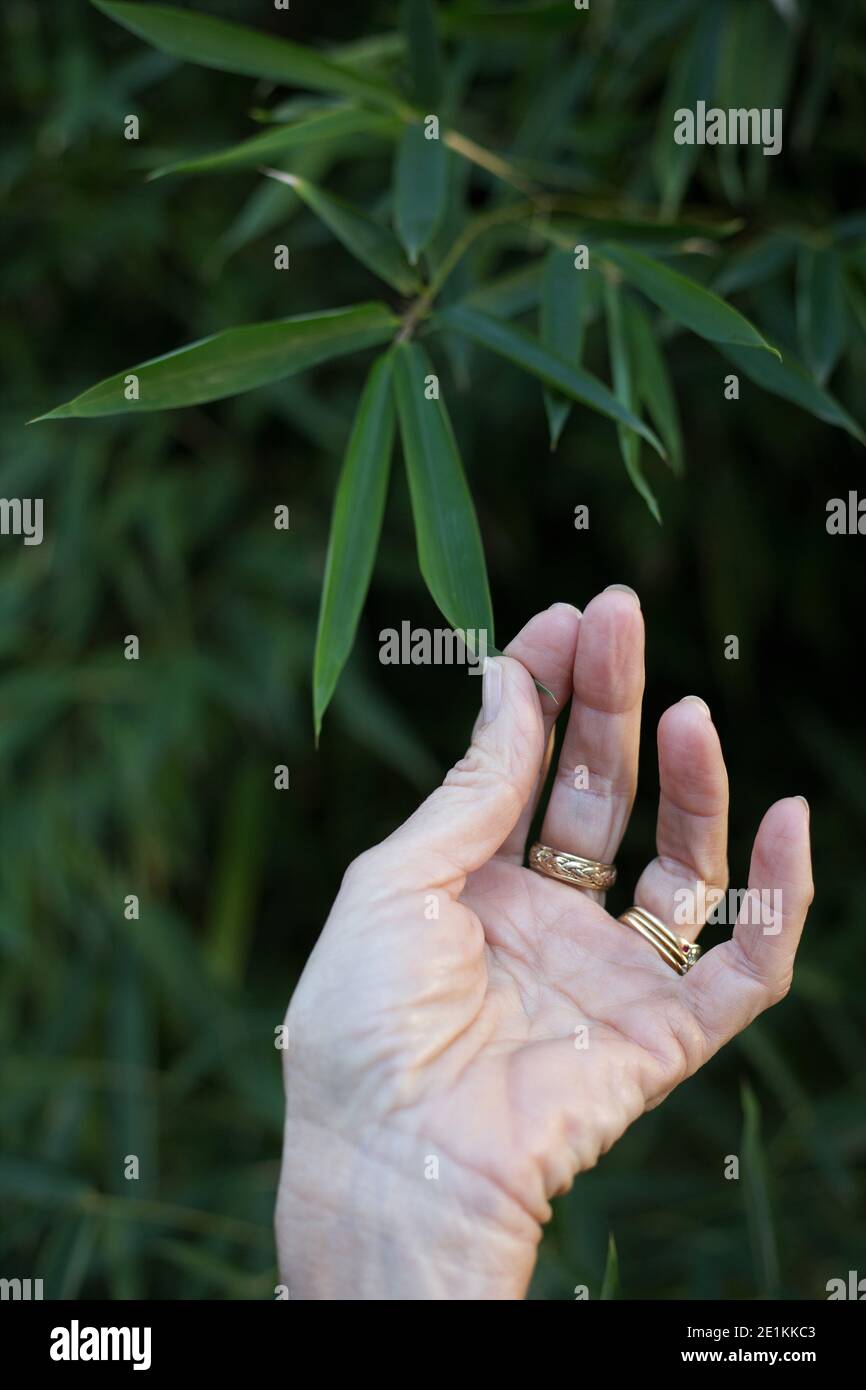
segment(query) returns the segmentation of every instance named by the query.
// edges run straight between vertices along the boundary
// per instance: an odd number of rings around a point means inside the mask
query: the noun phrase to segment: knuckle
[[[444,780],[443,786],[454,791],[474,794],[490,794],[504,803],[508,810],[518,814],[522,807],[524,799],[523,791],[513,771],[490,758],[485,756],[482,749],[474,747],[449,770]]]
[[[341,891],[355,892],[361,885],[369,882],[375,872],[379,859],[379,846],[376,845],[360,853],[347,867],[344,873],[341,884]]]

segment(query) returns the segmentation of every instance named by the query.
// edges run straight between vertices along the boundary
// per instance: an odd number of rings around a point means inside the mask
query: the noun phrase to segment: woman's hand
[[[765,815],[754,843],[749,884],[777,905],[772,918],[742,912],[731,939],[711,950],[681,978],[638,933],[610,916],[597,896],[521,867],[556,712],[573,696],[563,748],[541,835],[543,843],[596,860],[614,861],[635,796],[643,683],[643,621],[636,595],[617,586],[596,597],[583,613],[559,604],[533,618],[484,675],[483,705],[470,750],[402,828],[352,863],[288,1010],[287,1119],[277,1225],[282,1274],[292,1298],[521,1298],[526,1292],[550,1198],[567,1190],[576,1174],[591,1167],[637,1117],[656,1104],[789,988],[795,952],[812,895],[807,805],[797,796],[775,803]],[[694,940],[702,924],[679,926],[673,913],[683,891],[727,887],[727,777],[716,731],[704,702],[688,696],[663,715],[658,728],[660,783],[656,852],[629,898],[682,935]],[[555,694],[559,706],[536,692],[533,675]]]

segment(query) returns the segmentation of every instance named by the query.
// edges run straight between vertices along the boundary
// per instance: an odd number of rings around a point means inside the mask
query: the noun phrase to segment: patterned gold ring
[[[529,866],[539,872],[577,888],[603,892],[612,887],[616,879],[616,870],[615,866],[567,852],[556,850],[541,843],[534,843],[529,851]]]
[[[618,920],[638,932],[677,973],[684,975],[696,963],[701,951],[701,947],[674,933],[662,922],[646,910],[635,905],[619,916]]]

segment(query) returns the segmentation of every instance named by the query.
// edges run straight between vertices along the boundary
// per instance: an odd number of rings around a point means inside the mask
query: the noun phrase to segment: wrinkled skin
[[[799,796],[779,801],[765,814],[754,843],[748,887],[780,892],[782,909],[770,920],[742,913],[729,940],[707,952],[684,978],[677,975],[639,935],[607,913],[600,897],[522,868],[527,834],[541,784],[555,716],[571,702],[565,740],[541,835],[546,844],[606,862],[615,859],[635,796],[643,680],[643,621],[636,595],[617,586],[594,598],[583,613],[560,604],[534,617],[484,676],[484,705],[467,754],[404,826],[352,864],[289,1007],[286,1064],[287,1121],[276,1225],[282,1275],[292,1298],[523,1298],[550,1200],[599,1159],[636,1118],[655,1105],[789,988],[795,952],[812,894],[808,808]],[[629,897],[617,888],[618,911],[634,900],[692,940],[703,921],[684,925],[673,915],[683,889],[727,886],[727,778],[717,734],[704,702],[687,696],[663,715],[658,732],[660,783],[657,853]],[[535,676],[559,702],[537,693]]]

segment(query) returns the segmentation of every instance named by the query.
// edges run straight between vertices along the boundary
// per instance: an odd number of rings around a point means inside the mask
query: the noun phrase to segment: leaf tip
[[[259,172],[265,175],[289,186],[296,190],[300,187],[302,181],[295,175],[283,170],[279,170],[268,166],[259,166]]]

